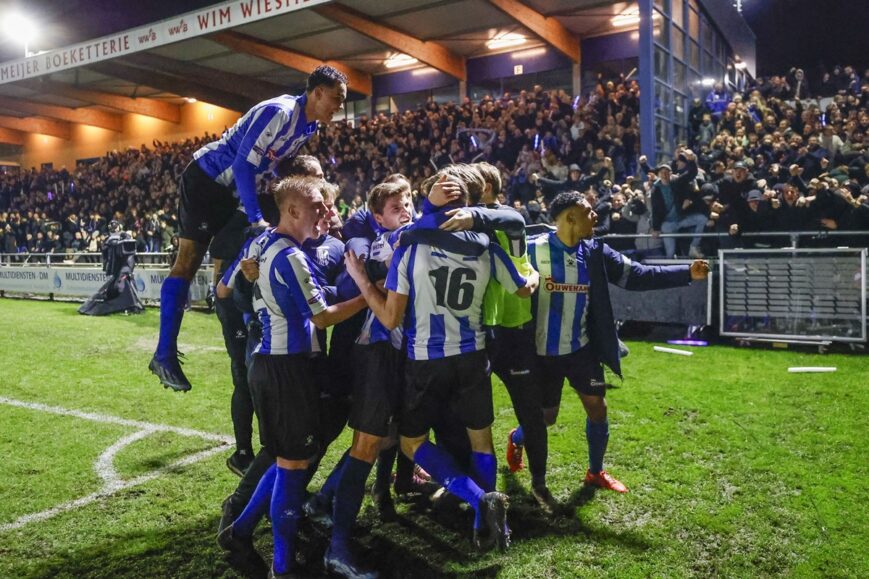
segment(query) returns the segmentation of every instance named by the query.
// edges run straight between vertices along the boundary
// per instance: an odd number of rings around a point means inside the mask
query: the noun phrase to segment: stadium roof
[[[575,61],[579,58],[579,38],[615,32],[610,19],[637,4],[596,0],[360,0],[333,2],[311,0],[312,6],[212,32],[207,30],[179,42],[169,42],[148,50],[134,50],[116,58],[100,60],[46,74],[45,65],[34,75],[0,76],[0,130],[9,137],[17,131],[38,132],[68,138],[70,123],[78,122],[120,131],[120,112],[135,112],[177,122],[184,98],[193,98],[242,112],[257,101],[286,92],[296,92],[302,88],[308,71],[323,61],[342,67],[349,75],[351,91],[359,95],[371,94],[372,76],[389,72],[384,61],[401,52],[418,59],[417,68],[431,67],[464,81],[466,59],[499,51],[488,48],[486,42],[510,32],[528,37],[522,49],[548,44]],[[255,3],[277,5],[280,0],[243,0],[232,4]],[[103,28],[100,33],[119,35],[121,31]],[[149,29],[147,24],[136,29],[137,33]],[[7,60],[0,68],[13,65]]]

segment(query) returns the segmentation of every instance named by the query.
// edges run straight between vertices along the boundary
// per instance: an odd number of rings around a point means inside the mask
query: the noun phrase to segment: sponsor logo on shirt
[[[318,303],[319,302],[319,298],[316,296],[312,297],[306,302],[310,305],[314,305]]]
[[[579,284],[557,283],[550,275],[544,279],[544,287],[545,291],[553,293],[588,293],[589,289],[589,284]]]

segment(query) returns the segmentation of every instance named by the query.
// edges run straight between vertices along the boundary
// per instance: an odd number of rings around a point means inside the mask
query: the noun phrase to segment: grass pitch
[[[380,525],[366,498],[357,533],[373,564],[392,577],[491,576],[515,577],[640,576],[868,576],[869,436],[869,357],[712,347],[699,349],[691,359],[655,353],[650,343],[632,342],[623,382],[609,392],[611,435],[606,467],[629,486],[630,494],[592,493],[579,485],[587,460],[581,404],[566,391],[558,424],[550,430],[549,484],[565,508],[562,516],[547,518],[531,505],[528,474],[499,472],[499,487],[510,493],[514,547],[506,553],[475,554],[469,543],[470,514],[451,510],[429,513],[424,503],[399,504],[400,520]],[[215,316],[187,313],[180,341],[189,361],[185,368],[195,388],[185,396],[165,391],[146,368],[156,340],[158,312],[98,319],[77,315],[75,304],[0,300],[0,397],[231,436],[229,367]],[[223,464],[232,447],[226,447],[204,459],[52,517],[0,532],[0,577],[237,577],[213,540],[221,502],[238,481]],[[136,428],[86,420],[0,403],[0,529],[21,518],[97,492],[104,485],[95,466],[101,454]],[[117,480],[129,480],[221,443],[161,431],[122,448],[111,462]],[[495,381],[495,440],[503,466],[503,442],[516,421],[503,387]],[[787,374],[787,366],[838,366],[834,374]],[[329,469],[349,442],[346,432],[333,446],[323,464]],[[314,535],[304,547],[313,560],[325,549],[325,537]],[[257,534],[257,545],[267,557],[272,546],[267,526]]]

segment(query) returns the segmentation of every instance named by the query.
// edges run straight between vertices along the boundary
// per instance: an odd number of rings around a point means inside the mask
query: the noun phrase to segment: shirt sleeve
[[[502,248],[494,244],[490,246],[490,257],[492,274],[497,282],[509,293],[514,293],[526,285],[527,281],[519,272],[510,258]]]
[[[250,223],[254,223],[263,218],[257,199],[256,176],[262,169],[263,157],[267,158],[267,152],[290,119],[282,110],[276,107],[267,106],[254,113],[252,120],[239,146],[233,166],[233,173],[239,197],[244,207]]]
[[[241,260],[245,258],[248,250],[252,242],[253,241],[249,239],[245,244],[240,253],[226,270],[220,280],[227,288],[234,289],[236,276],[241,272]]]
[[[324,293],[312,272],[312,267],[307,257],[301,251],[288,253],[285,258],[276,259],[271,273],[275,298],[285,317],[291,317],[294,313],[298,313],[307,318],[313,317],[327,309]]]
[[[391,264],[387,276],[385,285],[386,289],[404,295],[410,295],[410,263],[418,247],[414,245],[409,250],[406,246],[398,248],[393,255]]]

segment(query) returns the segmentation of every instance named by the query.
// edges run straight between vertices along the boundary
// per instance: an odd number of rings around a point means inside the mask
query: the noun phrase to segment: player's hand
[[[709,274],[710,270],[708,261],[704,260],[694,260],[690,267],[690,273],[692,281],[706,280]]]
[[[432,187],[429,193],[428,199],[431,204],[437,207],[441,207],[450,203],[458,199],[462,196],[462,189],[461,184],[455,181],[448,180],[446,175],[442,175],[436,183]]]
[[[440,225],[441,230],[453,232],[470,230],[473,227],[474,223],[473,215],[466,209],[459,208],[448,211],[444,214],[450,218],[447,221]]]
[[[240,260],[240,265],[242,273],[247,281],[254,282],[259,278],[259,272],[258,261],[253,258],[249,258]]]
[[[355,254],[352,250],[348,250],[344,256],[344,264],[347,272],[360,288],[363,283],[369,281],[365,270],[364,260]]]

